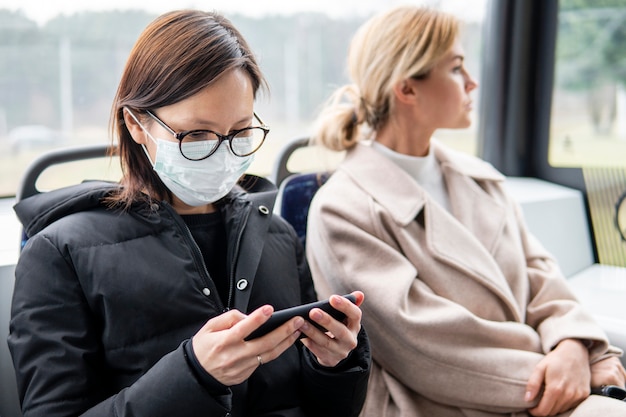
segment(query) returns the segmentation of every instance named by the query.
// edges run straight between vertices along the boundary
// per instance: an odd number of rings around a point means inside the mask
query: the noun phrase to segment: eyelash
[[[461,72],[463,68],[463,66],[458,66],[453,68],[453,72]]]

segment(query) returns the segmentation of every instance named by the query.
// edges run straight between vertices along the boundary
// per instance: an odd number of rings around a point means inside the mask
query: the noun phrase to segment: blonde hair
[[[342,151],[352,147],[361,139],[368,128],[374,132],[386,123],[393,108],[393,86],[404,79],[411,77],[419,78],[426,77],[435,64],[449,51],[458,36],[459,24],[456,18],[446,13],[423,7],[401,6],[373,17],[361,26],[351,41],[348,58],[348,70],[352,83],[339,88],[331,96],[321,111],[316,123],[313,141],[333,150]]]

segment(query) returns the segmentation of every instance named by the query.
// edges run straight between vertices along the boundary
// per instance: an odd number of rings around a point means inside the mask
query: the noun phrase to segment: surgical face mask
[[[253,161],[254,154],[244,157],[236,156],[231,152],[227,143],[223,142],[215,152],[208,158],[196,161],[188,160],[181,154],[178,143],[154,137],[140,124],[133,114],[129,112],[150,138],[157,146],[155,161],[152,161],[145,145],[143,148],[154,169],[167,188],[182,201],[186,204],[192,206],[200,206],[215,202],[223,197],[231,190]],[[182,144],[185,154],[191,156],[196,153],[200,156],[207,153],[205,148],[214,146],[214,143],[205,142]]]

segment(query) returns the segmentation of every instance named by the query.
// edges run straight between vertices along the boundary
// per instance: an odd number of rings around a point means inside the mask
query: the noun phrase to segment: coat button
[[[258,207],[258,211],[264,215],[265,215],[269,214],[269,210],[266,206],[262,205]]]
[[[237,289],[238,289],[242,291],[246,289],[248,285],[248,281],[244,278],[243,278],[239,280],[236,285]]]
[[[206,296],[210,296],[211,292],[210,289],[209,289],[205,287],[205,288],[202,289],[202,293]]]

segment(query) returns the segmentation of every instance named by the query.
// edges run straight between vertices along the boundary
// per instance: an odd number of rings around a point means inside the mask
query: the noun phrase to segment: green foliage
[[[558,41],[557,42],[557,59],[559,63],[557,75],[557,79],[563,87],[571,89],[584,89],[591,88],[608,83],[620,82],[626,84],[626,0],[562,0],[560,4]]]

